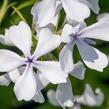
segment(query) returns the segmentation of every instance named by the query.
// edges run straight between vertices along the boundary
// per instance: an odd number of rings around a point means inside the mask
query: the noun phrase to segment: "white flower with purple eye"
[[[99,9],[98,0],[44,0],[40,2],[35,4],[33,8],[32,7],[33,22],[35,22],[36,25],[36,23],[40,26],[38,27],[43,27],[51,23],[52,19],[58,14],[59,14],[60,10],[63,8],[67,16],[73,20],[80,22],[84,21],[84,19],[88,18],[90,15],[90,8],[94,13],[98,14],[99,13]]]
[[[95,107],[102,105],[104,98],[104,96],[101,90],[98,88],[94,91],[96,92],[95,95],[90,85],[88,83],[87,85],[86,83],[84,92],[83,94],[79,96],[75,96],[73,97],[74,99],[74,104],[72,104],[72,107],[67,108],[70,109],[81,109],[81,104],[84,105],[92,107],[93,106],[97,106]],[[67,105],[71,103],[67,101],[67,97],[66,97],[67,95],[68,93],[68,95],[71,94],[70,96],[72,97],[71,89],[70,92],[71,93],[67,92],[65,94],[65,91],[68,91],[69,87],[67,86],[71,85],[71,83],[67,83],[67,84],[60,87],[59,85],[56,92],[53,90],[52,89],[47,92],[47,96],[50,103],[55,106],[60,106],[60,105],[65,109],[65,107],[64,107],[59,103],[61,103],[59,98],[61,97],[61,101],[65,100],[66,99],[66,102],[64,102],[68,104]],[[65,90],[62,90],[63,89]]]
[[[74,27],[68,24],[65,25],[62,32],[61,39],[62,43],[63,42],[68,44],[66,45],[65,46],[62,50],[59,57],[60,57],[60,60],[62,68],[65,69],[65,68],[66,64],[68,67],[67,69],[66,67],[66,71],[68,70],[72,70],[73,59],[72,52],[73,49],[75,44],[76,44],[80,54],[83,60],[87,67],[88,67],[95,70],[99,71],[103,71],[104,68],[108,65],[108,61],[107,56],[95,48],[89,45],[93,43],[93,40],[89,40],[92,39],[97,39],[107,41],[109,41],[109,23],[107,22],[100,21],[102,22],[98,22],[92,25],[85,28],[81,28],[81,25],[76,25],[78,26]],[[66,59],[70,61],[67,64],[66,60]]]
[[[29,26],[24,22],[20,22],[18,26],[13,26],[9,28],[8,35],[13,44],[23,52],[24,56],[25,57],[22,57],[15,53],[9,50],[3,49],[0,50],[0,72],[9,72],[14,70],[17,69],[17,68],[25,65],[26,67],[21,77],[16,81],[14,89],[16,95],[18,100],[23,100],[21,99],[27,100],[31,100],[35,95],[38,89],[37,88],[36,83],[35,74],[33,70],[33,67],[38,69],[50,82],[54,84],[66,82],[67,81],[66,79],[68,75],[63,71],[61,70],[60,63],[56,61],[39,61],[38,58],[48,53],[56,48],[60,45],[60,36],[56,35],[53,35],[49,29],[42,29],[38,35],[39,35],[39,38],[37,46],[35,51],[32,56],[30,51],[32,43],[32,34]]]

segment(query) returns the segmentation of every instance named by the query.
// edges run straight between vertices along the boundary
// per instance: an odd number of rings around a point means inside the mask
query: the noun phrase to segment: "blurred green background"
[[[5,8],[3,8],[2,13],[2,14],[0,13],[0,34],[4,33],[5,29],[10,27],[12,25],[16,24],[21,20],[25,20],[31,27],[32,25],[32,20],[31,9],[36,0],[0,0],[0,8],[4,7],[3,6],[3,2],[6,1],[8,1],[9,2],[5,4]],[[99,87],[103,92],[105,96],[105,99],[103,105],[100,107],[88,107],[82,106],[82,109],[109,109],[109,67],[108,67],[103,71],[105,72],[98,72],[87,68],[85,78],[85,80],[81,81],[72,77],[70,77],[70,78],[72,82],[72,86],[74,94],[80,94],[83,92],[85,84],[88,83],[92,86],[93,90],[94,90]],[[2,86],[0,86],[0,109],[62,109],[58,107],[54,107],[48,103],[46,95],[47,90],[51,88],[57,89],[56,88],[56,86],[50,85],[44,90],[43,91],[44,97],[45,95],[46,102],[43,104],[34,103],[33,101],[27,102],[23,101],[19,102],[16,98],[13,91],[13,83],[11,83],[8,87]],[[103,52],[105,52],[108,56],[109,52],[109,43],[100,41],[99,40],[96,46],[96,47]],[[109,0],[100,0],[100,6],[101,10],[100,13],[107,12],[109,12]],[[92,13],[90,17],[86,21],[88,25],[93,23],[96,22],[96,15]],[[76,48],[75,49],[75,55],[74,53],[75,63],[79,58],[80,60],[80,57]],[[13,47],[8,47],[1,44],[0,43],[0,48],[8,48],[14,50],[16,49]],[[53,54],[56,54],[56,51],[53,51]],[[59,20],[62,21],[62,18]],[[1,18],[1,15],[2,16],[4,17]]]

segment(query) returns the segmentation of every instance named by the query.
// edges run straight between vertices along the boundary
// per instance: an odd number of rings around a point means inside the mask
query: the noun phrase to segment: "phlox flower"
[[[103,71],[104,68],[108,65],[108,61],[107,56],[95,48],[90,45],[93,45],[95,42],[91,39],[97,39],[107,41],[109,41],[109,36],[108,38],[109,32],[109,23],[107,22],[101,21],[89,26],[84,28],[81,24],[76,25],[78,26],[73,27],[72,25],[68,24],[65,25],[62,31],[61,37],[61,41],[65,43],[67,43],[62,50],[59,56],[60,61],[62,68],[63,69],[67,71],[69,70],[70,71],[72,70],[73,60],[72,52],[74,48],[75,43],[78,49],[82,59],[86,66],[92,69],[99,71]],[[68,60],[70,61],[65,61]],[[67,66],[69,67],[64,67]]]
[[[22,74],[19,79],[15,82],[14,91],[18,100],[22,100],[22,99],[26,100],[30,100],[34,97],[37,92],[38,94],[37,84],[35,76],[35,72],[33,71],[33,67],[39,70],[47,79],[49,81],[54,84],[66,82],[66,79],[68,75],[61,69],[60,64],[59,62],[55,61],[41,61],[37,59],[40,57],[48,53],[56,48],[60,45],[60,36],[58,35],[53,35],[49,29],[42,29],[38,35],[39,35],[39,38],[35,52],[31,54],[32,38],[32,34],[30,28],[26,23],[21,21],[16,27],[16,25],[9,28],[8,33],[7,33],[12,43],[13,44],[18,48],[21,50],[24,55],[22,57],[12,51],[4,49],[0,49],[0,72],[10,72],[20,67],[25,66],[24,72]]]

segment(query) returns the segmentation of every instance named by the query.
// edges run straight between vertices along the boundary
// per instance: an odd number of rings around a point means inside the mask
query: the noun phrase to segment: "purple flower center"
[[[33,63],[33,58],[29,57],[28,57],[26,62],[29,63]]]
[[[74,33],[70,34],[70,36],[72,41],[77,40],[78,40],[78,35],[79,37],[78,33]]]

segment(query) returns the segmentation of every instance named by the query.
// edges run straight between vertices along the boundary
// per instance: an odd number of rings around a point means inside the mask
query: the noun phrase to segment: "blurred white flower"
[[[32,9],[33,21],[36,25],[39,25],[39,27],[43,27],[51,23],[52,19],[53,19],[57,16],[55,15],[58,15],[61,9],[63,8],[66,13],[66,14],[70,19],[80,22],[84,21],[84,19],[88,18],[90,15],[90,8],[94,13],[98,14],[100,9],[99,7],[98,0],[89,0],[91,1],[87,0],[51,0],[53,1],[49,0],[43,0],[43,1],[36,3]]]
[[[75,99],[77,103],[88,106],[92,107],[93,106],[98,106],[102,105],[102,104],[104,100],[104,95],[99,88],[96,88],[95,93],[95,95],[90,85],[88,84],[86,84],[85,87],[85,89],[82,95],[80,96],[75,96]]]
[[[89,45],[93,43],[94,42],[90,39],[97,39],[107,41],[109,41],[109,36],[108,38],[109,32],[109,23],[107,22],[99,21],[101,22],[98,22],[92,25],[85,28],[81,28],[81,24],[78,25],[74,27],[68,24],[65,25],[62,32],[61,39],[62,42],[67,43],[67,45],[65,45],[60,54],[61,54],[60,57],[61,67],[62,65],[64,69],[64,64],[66,64],[65,61],[65,59],[68,59],[69,60],[69,64],[72,64],[73,60],[72,51],[74,47],[75,43],[76,44],[80,54],[84,62],[87,66],[88,67],[95,70],[99,71],[103,71],[104,68],[108,65],[108,61],[107,56],[95,48]],[[89,37],[89,41],[88,39]],[[70,69],[69,67],[68,69]],[[69,66],[70,68],[70,65]]]
[[[60,37],[52,34],[50,30],[49,32],[49,29],[42,29],[39,34],[40,37],[39,38],[37,46],[35,51],[32,56],[30,52],[31,49],[32,41],[32,34],[29,26],[24,22],[20,22],[18,26],[13,26],[9,28],[8,32],[8,36],[13,44],[17,47],[23,52],[24,56],[25,57],[22,57],[15,53],[9,50],[3,49],[0,50],[0,72],[10,72],[20,67],[25,65],[26,67],[24,71],[20,77],[15,83],[14,89],[17,99],[20,100],[24,99],[25,100],[30,100],[35,96],[36,92],[38,92],[36,81],[35,74],[33,70],[33,67],[37,68],[50,82],[54,84],[66,82],[67,81],[66,79],[68,75],[63,71],[61,70],[60,63],[56,61],[39,61],[38,58],[48,53],[56,48],[60,45]]]
[[[86,84],[84,92],[81,96],[75,96],[73,97],[74,99],[74,104],[72,104],[72,107],[70,103],[71,103],[70,101],[66,101],[67,105],[70,104],[69,109],[81,109],[81,104],[84,105],[92,107],[93,106],[98,106],[102,105],[104,99],[104,95],[103,94],[99,88],[97,88],[95,92],[97,93],[95,94],[94,94],[92,89],[90,85],[88,84]],[[59,93],[61,96],[63,91],[63,97],[62,95],[61,101],[65,99],[65,97],[69,97],[66,95],[69,94],[69,91],[66,90],[70,89],[67,87],[65,87],[69,84],[70,86],[70,83],[68,83],[65,85],[61,86],[61,90],[58,86],[58,88],[56,92],[52,89],[47,92],[47,96],[50,103],[55,106],[59,106],[61,105],[59,99],[60,98],[56,96],[58,95],[59,97]],[[71,95],[70,96],[72,97],[72,93],[70,92]],[[66,94],[65,91],[67,91]],[[64,106],[63,108],[65,108]]]

